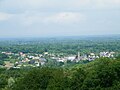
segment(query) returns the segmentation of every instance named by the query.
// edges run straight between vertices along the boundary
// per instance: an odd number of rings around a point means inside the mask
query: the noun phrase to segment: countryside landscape
[[[0,90],[120,90],[120,0],[0,0]]]

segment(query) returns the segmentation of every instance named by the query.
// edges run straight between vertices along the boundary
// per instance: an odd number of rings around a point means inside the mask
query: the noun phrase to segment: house
[[[76,58],[76,56],[71,56],[67,57],[67,60],[74,61]]]
[[[41,65],[44,65],[47,60],[44,58],[40,58],[39,61]]]
[[[27,63],[30,64],[35,64],[35,60],[31,60]]]
[[[61,62],[65,62],[67,60],[64,58],[60,58],[56,61]]]

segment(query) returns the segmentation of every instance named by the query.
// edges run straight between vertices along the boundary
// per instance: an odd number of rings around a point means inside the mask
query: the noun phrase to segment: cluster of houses
[[[72,62],[72,61],[77,62],[82,61],[80,60],[85,60],[92,61],[101,57],[105,57],[112,58],[114,57],[115,52],[100,52],[99,55],[94,54],[96,53],[90,53],[89,55],[83,54],[85,55],[80,55],[79,51],[78,54],[79,55],[73,55],[65,57],[60,58],[58,57],[52,57],[52,59],[55,59],[59,62],[64,62],[68,61],[68,60]]]
[[[37,66],[44,65],[46,62],[47,61],[44,57],[44,55],[48,54],[46,51],[43,56],[42,54],[34,54],[28,53],[26,54],[22,52],[17,53],[7,52],[1,52],[4,54],[8,55],[9,57],[13,56],[11,57],[17,57],[16,62],[15,62],[13,67],[16,68],[20,68],[22,66],[26,67],[29,66],[36,67]]]
[[[46,56],[49,56],[49,58],[57,61],[58,62],[65,62],[69,61],[74,62],[78,62],[82,60],[85,60],[92,61],[98,58],[103,57],[113,58],[115,53],[116,52],[100,52],[100,53],[96,55],[95,53],[90,53],[89,55],[83,54],[85,55],[80,55],[80,53],[79,51],[77,55],[71,55],[60,57],[53,54],[49,54],[48,52],[44,52],[44,54],[34,54],[28,53],[26,54],[22,52],[18,53],[6,52],[1,52],[9,56],[16,56],[18,57],[18,61],[15,62],[14,67],[15,68],[20,68],[22,66],[26,66],[24,67],[28,66],[32,66],[35,67],[39,66],[43,65],[42,66],[46,64],[47,62]]]

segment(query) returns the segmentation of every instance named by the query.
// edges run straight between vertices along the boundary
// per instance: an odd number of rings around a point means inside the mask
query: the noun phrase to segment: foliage
[[[41,54],[47,51],[50,53],[55,53],[53,54],[61,53],[61,51],[64,55],[69,54],[77,54],[77,51],[80,51],[82,55],[83,54],[87,54],[91,52],[98,53],[102,51],[111,51],[120,52],[120,39],[118,38],[109,38],[109,39],[105,37],[101,38],[100,37],[96,37],[92,38],[93,37],[88,38],[74,37],[72,39],[70,38],[64,38],[66,39],[60,38],[55,39],[53,38],[36,39],[32,40],[34,39],[26,40],[12,40],[4,41],[0,41],[0,48],[1,52],[7,51],[10,52],[19,53],[17,52],[30,53],[39,53]],[[47,50],[46,48],[47,46]]]
[[[11,70],[0,69],[0,89],[7,90],[120,90],[120,59],[117,59],[119,58],[112,60],[114,59],[105,58],[101,58],[92,62],[85,64],[80,65],[78,64],[73,67],[69,68],[63,68],[47,67],[31,68],[21,69],[23,68],[16,70],[18,69],[9,69]]]
[[[116,59],[102,58],[96,60],[91,62],[85,61],[81,61],[76,64],[76,63],[68,61],[64,63],[60,62],[58,63],[57,64],[55,60],[49,58],[49,56],[45,57],[47,61],[47,62],[44,67],[33,68],[29,67],[17,69],[10,68],[12,69],[6,69],[0,68],[0,90],[120,90],[120,56],[118,55]],[[48,52],[53,54],[56,56],[60,55],[60,57],[63,57],[68,55],[77,54],[77,51],[80,51],[80,54],[85,54],[87,55],[92,52],[97,53],[101,52],[102,51],[114,51],[118,53],[119,55],[120,51],[120,39],[112,39],[114,38],[109,39],[97,38],[92,38],[82,39],[78,38],[70,39],[57,39],[57,40],[53,38],[51,39],[30,40],[28,40],[6,41],[0,41],[0,61],[0,65],[4,65],[4,61],[8,59],[12,62],[15,62],[18,58],[17,54],[16,56],[12,55],[9,57],[6,55],[1,53],[2,52],[8,52],[19,53],[19,52],[35,54],[35,53],[42,54],[45,52]],[[63,65],[67,65],[64,68]]]

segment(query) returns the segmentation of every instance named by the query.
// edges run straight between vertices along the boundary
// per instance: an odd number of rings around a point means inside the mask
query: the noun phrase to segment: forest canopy
[[[69,68],[50,68],[46,67],[30,68],[12,69],[8,70],[0,68],[0,88],[3,90],[119,90],[120,88],[120,58],[114,59],[105,58],[101,58],[86,64],[82,64],[74,65],[73,67]]]

